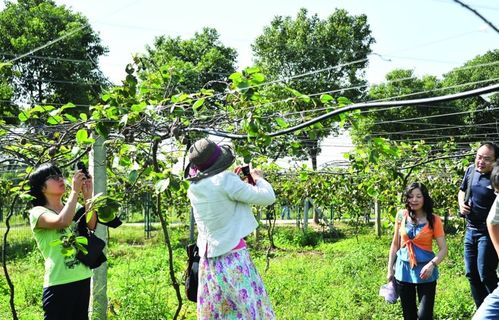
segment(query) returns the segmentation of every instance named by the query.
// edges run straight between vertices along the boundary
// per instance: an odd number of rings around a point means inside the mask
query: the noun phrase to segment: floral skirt
[[[247,249],[245,248],[239,250],[230,252],[222,256],[211,258],[202,257],[200,262],[197,310],[198,319],[276,319],[270,301],[262,281],[250,257]]]

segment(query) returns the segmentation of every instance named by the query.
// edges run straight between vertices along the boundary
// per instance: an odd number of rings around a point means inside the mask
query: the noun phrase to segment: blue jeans
[[[498,280],[496,270],[498,263],[498,258],[488,233],[486,229],[478,229],[467,227],[464,244],[464,251],[465,273],[470,283],[471,289],[471,293],[478,309],[485,298],[497,288]]]
[[[487,296],[473,317],[473,320],[492,320],[499,319],[499,288],[496,288],[492,293]]]
[[[284,219],[285,216],[287,219],[290,219],[290,208],[286,206],[283,206],[281,214],[281,219]]]

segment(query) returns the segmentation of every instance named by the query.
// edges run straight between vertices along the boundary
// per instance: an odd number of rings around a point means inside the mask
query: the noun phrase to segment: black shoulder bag
[[[199,263],[200,259],[199,253],[199,249],[195,243],[194,244],[190,244],[186,247],[188,258],[188,265],[184,275],[185,281],[185,290],[188,300],[195,302],[197,302],[198,278]]]
[[[475,170],[475,169],[474,165],[470,165],[469,167],[471,171],[467,178],[467,187],[465,192],[464,203],[467,204],[469,202],[471,194],[471,186],[473,182],[473,178]],[[466,218],[465,217],[467,216],[463,213],[460,213],[460,217]]]
[[[87,238],[88,244],[83,246],[88,251],[85,253],[80,250],[79,249],[76,255],[76,258],[91,269],[94,269],[98,267],[107,260],[106,256],[104,255],[105,241],[96,236],[93,231],[90,231],[87,227],[86,221],[84,217],[82,217],[85,212],[85,208],[83,207],[76,212],[74,220],[78,221],[77,230],[79,236],[83,236]]]

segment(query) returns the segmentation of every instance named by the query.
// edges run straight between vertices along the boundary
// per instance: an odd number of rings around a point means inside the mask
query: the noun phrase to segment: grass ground
[[[334,237],[318,232],[303,233],[293,227],[281,227],[276,230],[275,241],[278,249],[273,251],[268,270],[266,271],[266,248],[269,242],[263,237],[257,244],[253,236],[248,239],[253,259],[263,279],[272,301],[278,319],[400,319],[400,304],[388,305],[378,294],[379,287],[385,282],[387,255],[390,243],[390,236],[374,237],[372,229],[362,228],[359,234],[354,235],[351,228],[345,225],[339,228],[340,233]],[[108,255],[108,279],[109,319],[171,319],[176,306],[176,301],[168,273],[167,253],[161,234],[156,231],[151,239],[144,240],[143,228],[123,226],[110,232],[110,245]],[[12,243],[18,244],[9,249],[8,267],[16,289],[16,306],[21,320],[42,319],[42,311],[40,305],[43,274],[43,261],[28,233],[12,233]],[[440,268],[441,277],[438,284],[434,319],[470,319],[474,309],[467,281],[463,275],[462,235],[458,234],[448,235],[449,255]],[[181,279],[186,260],[184,248],[188,231],[182,227],[172,230],[177,279]],[[2,273],[0,273],[0,319],[10,319],[8,304],[8,287]],[[195,319],[195,304],[184,300],[184,307],[181,314],[184,319]]]

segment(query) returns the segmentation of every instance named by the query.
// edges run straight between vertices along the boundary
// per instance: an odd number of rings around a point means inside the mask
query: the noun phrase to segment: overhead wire
[[[430,93],[438,91],[442,91],[453,88],[461,87],[467,85],[481,84],[481,83],[499,80],[499,78],[493,78],[489,79],[464,83],[446,87],[427,90],[415,92],[408,94],[399,95],[381,99],[374,100],[377,101],[382,101],[396,99],[404,97],[408,97],[420,94],[426,93]],[[303,95],[311,97],[327,94],[345,91],[353,89],[357,89],[365,87],[369,87],[371,85],[362,85],[360,86],[355,86],[327,91],[317,93],[305,94]],[[298,98],[294,96],[282,100],[274,101],[253,106],[239,109],[237,110],[253,110],[260,107],[263,107],[280,103],[283,103],[297,99]],[[499,60],[494,62],[481,64],[482,65],[470,66],[466,66],[455,70],[463,70],[485,66],[499,64]],[[389,80],[381,84],[390,83],[394,83],[412,79],[416,77],[415,76],[398,79]],[[307,109],[310,110],[315,110],[320,111],[329,109],[325,107],[318,109]],[[304,110],[299,112],[308,112]],[[383,112],[383,109],[378,110]]]
[[[494,78],[478,81],[474,81],[455,85],[443,88],[436,88],[436,89],[420,91],[409,94],[405,94],[391,97],[383,99],[376,99],[367,102],[376,102],[389,100],[396,99],[401,97],[405,97],[441,91],[452,89],[469,85],[472,85],[499,80],[499,78]],[[308,109],[301,111],[293,111],[286,113],[280,113],[281,117],[285,117],[288,115],[298,114],[302,115],[308,112],[313,112],[324,111],[330,109],[330,107],[321,107],[313,109]],[[282,100],[277,101],[245,108],[239,108],[238,111],[254,110],[256,108],[275,104],[285,102],[296,99],[296,97],[292,98],[289,98]],[[364,110],[360,111],[361,113],[372,112],[377,112],[389,110],[399,108],[396,106],[376,109],[372,110]],[[265,116],[269,118],[275,117],[275,114]],[[396,80],[393,81],[396,82]]]
[[[304,128],[324,120],[341,113],[357,110],[379,107],[393,106],[402,107],[410,105],[415,105],[441,102],[459,99],[486,93],[497,91],[499,88],[499,84],[486,87],[444,96],[439,96],[431,98],[424,98],[409,100],[382,102],[357,103],[327,113],[302,123],[302,124],[278,131],[265,134],[269,137],[272,137],[287,134]],[[186,128],[185,131],[194,131],[207,133],[217,136],[226,137],[234,139],[247,139],[249,135],[236,134],[204,128]]]
[[[404,119],[390,120],[381,121],[373,123],[373,125],[376,125],[392,123],[398,123],[406,121],[415,120],[434,118],[442,117],[446,117],[455,115],[459,115],[473,113],[487,112],[489,111],[498,110],[499,108],[499,107],[491,107],[486,109],[472,110],[460,111],[456,112],[448,113],[433,115],[429,115]]]
[[[423,133],[436,131],[440,131],[454,129],[466,128],[475,127],[489,127],[493,124],[492,128],[496,128],[495,127],[496,122],[490,122],[488,123],[473,124],[465,125],[459,125],[451,126],[443,128],[432,128],[418,129],[401,131],[391,132],[376,132],[368,134],[368,136],[375,136],[396,135],[404,135],[416,133]]]
[[[318,73],[345,66],[361,62],[366,59],[358,60],[326,68],[303,73],[288,78],[290,79],[295,79]],[[355,86],[317,93],[310,94],[310,96],[315,96],[324,94],[340,92],[348,90],[359,89],[371,86],[368,84],[365,85]],[[465,66],[453,70],[459,70],[473,68],[477,68],[483,66],[488,66],[499,63],[499,62],[491,62],[487,63],[469,66]],[[287,80],[285,79],[281,79],[268,82],[265,82],[248,88],[253,88],[259,86],[277,83],[278,82]],[[71,83],[70,80],[51,79],[47,79],[44,81],[50,82]],[[408,77],[406,78],[389,80],[383,83],[397,82],[413,78],[414,77]],[[57,60],[59,58],[38,56],[36,57],[44,58],[53,59]],[[287,98],[278,102],[284,102],[288,101],[294,98]],[[76,61],[83,62],[86,60],[73,60]],[[60,58],[60,60],[72,60],[68,59]]]
[[[33,49],[26,53],[17,56],[9,60],[7,63],[12,63],[41,50],[54,44],[74,34],[79,31],[88,27],[90,25],[83,25],[61,36]]]

